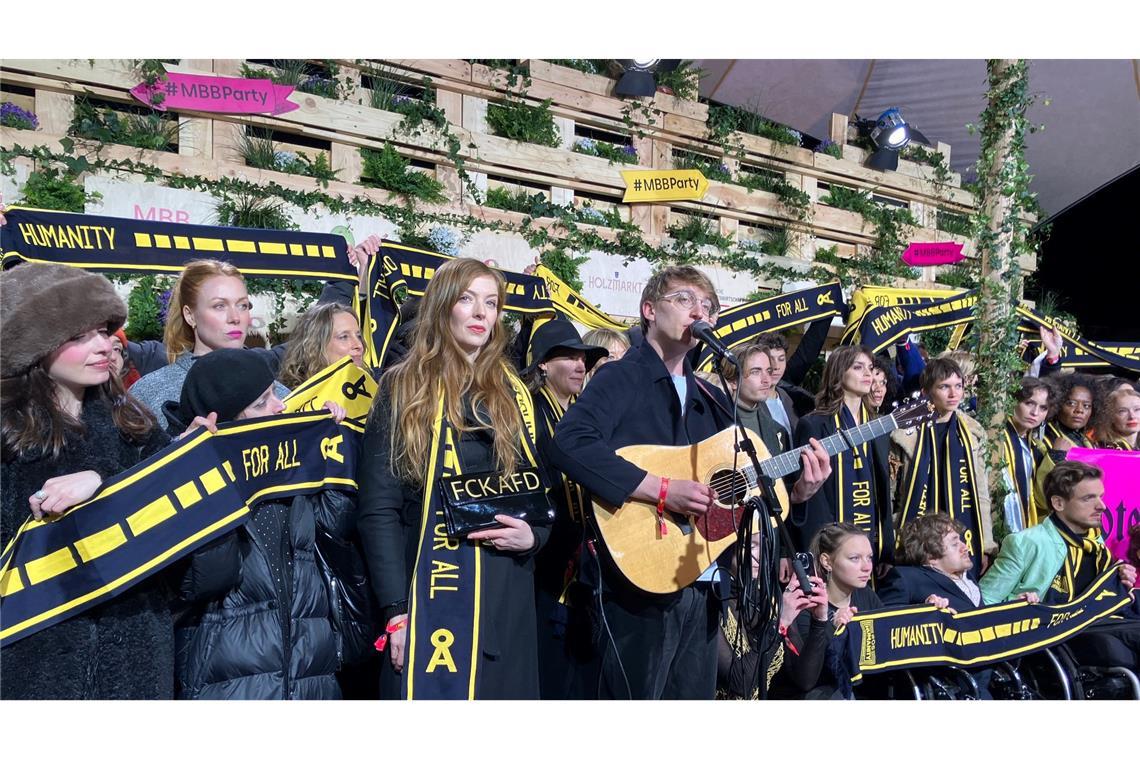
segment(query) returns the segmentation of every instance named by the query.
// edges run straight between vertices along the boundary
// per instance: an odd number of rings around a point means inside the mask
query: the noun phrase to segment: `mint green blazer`
[[[995,604],[1015,599],[1023,593],[1032,591],[1042,598],[1064,563],[1066,552],[1066,546],[1058,530],[1051,519],[1046,519],[1037,525],[1019,532],[1008,535],[1002,543],[1000,551],[992,566],[982,577],[979,583],[984,604]]]

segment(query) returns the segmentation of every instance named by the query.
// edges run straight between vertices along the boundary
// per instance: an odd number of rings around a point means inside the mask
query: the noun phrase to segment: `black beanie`
[[[204,417],[216,411],[218,423],[230,422],[261,395],[274,381],[274,376],[267,363],[255,351],[244,349],[217,349],[194,360],[183,384],[177,416],[186,426],[197,416]]]

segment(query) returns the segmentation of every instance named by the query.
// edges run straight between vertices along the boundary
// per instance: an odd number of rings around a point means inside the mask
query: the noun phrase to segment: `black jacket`
[[[394,615],[406,612],[422,524],[423,489],[398,479],[390,469],[389,412],[388,397],[382,393],[366,425],[357,476],[359,492],[358,529],[384,624]],[[477,699],[515,698],[537,698],[539,689],[536,621],[534,591],[534,556],[542,547],[550,533],[549,527],[532,527],[537,543],[528,553],[489,552],[481,564],[482,593],[479,639],[482,650],[480,690]],[[460,434],[458,445],[460,460],[468,473],[493,469],[493,436],[483,429]],[[381,697],[399,698],[401,681],[385,655],[382,659]]]
[[[161,577],[153,577],[89,610],[0,649],[0,695],[5,699],[170,699],[173,695],[174,643],[168,591]],[[108,403],[89,399],[83,407],[84,434],[67,434],[66,444],[59,457],[5,457],[0,469],[0,546],[6,546],[30,514],[28,499],[48,478],[94,469],[105,480],[131,467],[163,448],[170,439],[156,426],[147,439],[139,444],[125,438],[113,424]]]
[[[355,504],[348,493],[328,489],[282,501],[263,502],[254,507],[249,523],[195,553],[186,562],[178,591],[182,606],[176,633],[178,696],[185,699],[336,699],[341,696],[335,675],[341,655],[341,640],[333,625],[334,603],[326,578],[319,567],[315,551],[316,533],[322,529],[346,541],[351,536]]]
[[[646,471],[617,455],[615,449],[635,444],[685,445],[700,442],[732,424],[732,415],[729,401],[719,389],[706,384],[700,390],[687,358],[684,365],[687,388],[684,415],[673,382],[661,358],[649,343],[643,343],[629,350],[621,360],[603,365],[558,425],[550,452],[553,465],[609,504],[623,504],[646,476]]]
[[[821,488],[806,502],[792,506],[788,526],[797,548],[806,551],[813,537],[823,525],[837,521],[839,510],[837,461],[833,458],[832,462],[833,468],[832,473]],[[881,436],[870,441],[874,479],[873,497],[880,524],[878,528],[882,535],[883,555],[875,557],[875,563],[892,562],[895,543],[888,460],[890,441],[889,436]],[[835,416],[812,413],[801,418],[796,428],[795,443],[796,447],[806,445],[811,437],[820,440],[836,433]]]
[[[932,594],[947,598],[951,607],[959,612],[978,608],[976,604],[945,574],[929,567],[911,566],[894,566],[878,585],[877,593],[884,606],[899,606],[925,604],[928,597]]]

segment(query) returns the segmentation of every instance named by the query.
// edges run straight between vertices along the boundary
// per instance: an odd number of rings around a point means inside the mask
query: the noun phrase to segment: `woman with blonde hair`
[[[538,698],[539,690],[533,560],[550,531],[504,514],[493,515],[498,527],[463,534],[447,527],[441,482],[455,484],[457,475],[468,474],[485,483],[520,483],[539,469],[535,443],[535,418],[529,392],[508,364],[505,350],[509,339],[501,321],[506,286],[500,274],[475,259],[453,259],[437,269],[423,296],[408,355],[382,377],[380,391],[366,427],[358,471],[359,495],[358,526],[386,629],[386,664],[381,677],[381,696],[442,699]],[[543,488],[534,497],[547,499]]]
[[[1140,451],[1140,394],[1129,385],[1125,384],[1108,394],[1100,407],[1100,413],[1095,422],[1095,439],[1099,448],[1115,449],[1127,451]]]
[[[362,366],[364,344],[359,322],[355,312],[347,306],[337,303],[327,303],[313,306],[299,318],[290,338],[278,377],[279,382],[287,387],[296,388],[326,367],[346,357],[351,357],[356,366]]]
[[[581,341],[587,345],[596,346],[606,349],[607,354],[598,359],[585,378],[587,384],[600,367],[609,361],[615,361],[621,359],[630,346],[629,338],[623,333],[607,328],[595,328],[584,334]]]
[[[169,403],[177,404],[186,375],[197,357],[221,348],[242,348],[250,327],[252,307],[242,273],[232,264],[218,260],[203,259],[188,262],[173,287],[164,334],[168,365],[139,379],[131,388],[131,393],[161,420],[164,415],[164,406]],[[287,395],[288,389],[278,384],[274,390],[280,399]]]

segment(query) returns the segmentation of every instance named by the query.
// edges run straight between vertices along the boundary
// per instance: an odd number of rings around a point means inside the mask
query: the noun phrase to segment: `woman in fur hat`
[[[67,265],[26,263],[0,275],[0,408],[2,455],[0,469],[0,545],[7,545],[28,517],[38,520],[61,514],[92,496],[104,480],[129,468],[161,449],[169,440],[148,412],[126,393],[112,368],[110,335],[123,324],[128,310],[105,278]],[[0,696],[7,699],[148,699],[173,697],[173,631],[166,592],[155,577],[92,609],[0,649]]]

